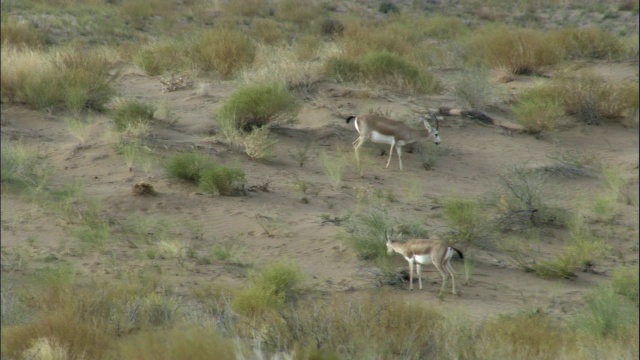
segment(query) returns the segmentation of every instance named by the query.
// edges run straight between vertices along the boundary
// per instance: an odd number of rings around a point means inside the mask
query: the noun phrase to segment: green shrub
[[[564,112],[562,105],[561,100],[553,96],[553,94],[547,87],[536,87],[525,91],[519,96],[518,103],[512,107],[515,119],[519,124],[523,125],[528,132],[535,134],[539,134],[557,129],[560,124],[560,120]]]
[[[435,15],[428,18],[426,23],[423,29],[420,29],[428,36],[440,40],[447,40],[457,38],[470,32],[469,27],[460,18],[456,17],[440,15]]]
[[[487,70],[481,67],[477,67],[463,71],[459,78],[455,81],[453,88],[454,93],[460,103],[472,109],[476,109],[483,112],[494,100],[494,90],[489,78],[489,74]]]
[[[480,202],[474,199],[458,197],[447,198],[442,201],[443,213],[448,225],[456,231],[454,237],[456,242],[462,244],[466,250],[470,245],[477,245],[482,242],[486,242],[489,229],[487,225],[489,222],[485,212],[482,208]]]
[[[133,100],[126,100],[119,103],[113,111],[113,115],[112,115],[115,125],[115,129],[120,132],[127,130],[129,128],[135,127],[141,124],[147,124],[154,118],[155,106],[151,104],[131,99]]]
[[[257,18],[252,21],[250,33],[251,33],[253,37],[260,40],[266,44],[272,45],[286,41],[286,33],[282,27],[281,24],[274,20],[269,18]]]
[[[3,136],[1,140],[0,167],[1,183],[3,187],[8,186],[17,190],[25,188],[37,189],[43,187],[47,180],[50,174],[49,170],[44,166],[40,160],[37,152],[19,141],[17,142]]]
[[[623,44],[620,38],[605,30],[593,27],[584,27],[578,28],[573,27],[569,28],[564,28],[550,33],[549,37],[551,41],[557,41],[560,47],[564,49],[568,58],[604,59],[617,58],[623,54]]]
[[[599,337],[609,337],[611,338],[622,337],[629,328],[634,326],[637,327],[638,321],[638,309],[617,294],[611,286],[600,285],[585,297],[586,307],[582,313],[575,320],[575,326],[582,332]]]
[[[378,7],[378,11],[385,14],[392,13],[399,13],[400,11],[399,9],[394,3],[386,1],[382,1]]]
[[[359,59],[359,67],[363,78],[367,80],[397,87],[401,89],[408,88],[420,93],[433,94],[441,91],[442,87],[439,81],[433,77],[431,73],[421,70],[416,66],[396,55],[386,52],[372,52]]]
[[[167,72],[176,71],[184,68],[187,64],[187,60],[185,57],[185,46],[177,41],[169,41],[156,43],[144,46],[133,55],[133,63],[142,69],[147,74],[151,76],[160,75]]]
[[[563,59],[563,50],[561,46],[549,40],[547,36],[539,30],[523,29],[501,25],[495,26],[490,25],[479,29],[470,36],[467,43],[467,52],[474,55],[469,59],[477,59],[492,68],[506,68],[511,74],[536,74],[541,66],[554,64]]]
[[[192,152],[183,153],[175,154],[166,161],[165,166],[166,170],[171,176],[191,182],[198,183],[203,172],[213,166],[213,162],[206,156]]]
[[[245,181],[245,174],[243,170],[236,168],[232,168],[220,165],[214,165],[205,169],[200,173],[198,183],[200,190],[209,193],[217,193],[221,195],[236,195],[242,192]]]
[[[328,74],[333,77],[336,81],[343,82],[356,81],[360,76],[360,68],[358,63],[349,59],[341,57],[332,57],[327,60],[325,67]]]
[[[12,21],[8,21],[6,22],[3,20],[0,31],[0,42],[3,47],[3,51],[6,46],[12,46],[18,48],[26,47],[29,48],[37,48],[44,45],[46,38],[44,33],[40,30],[26,23],[20,23]]]
[[[623,296],[638,306],[639,302],[639,286],[640,278],[638,266],[620,266],[613,270],[611,282],[614,292]]]
[[[275,145],[278,143],[278,140],[273,138],[269,129],[266,125],[262,127],[254,129],[253,131],[245,136],[243,140],[244,144],[245,152],[251,159],[265,161],[270,161],[276,156],[274,152]]]
[[[626,111],[638,111],[638,84],[631,83],[613,84],[596,74],[586,71],[579,71],[574,73],[564,74],[555,79],[552,85],[554,91],[562,101],[566,113],[574,116],[579,120],[588,124],[595,123],[606,119],[616,121],[621,120]]]
[[[229,79],[239,70],[249,65],[254,61],[256,54],[256,47],[251,39],[246,35],[236,30],[219,28],[206,31],[198,36],[190,45],[190,56],[197,67],[205,71],[214,71],[221,75],[224,79]]]
[[[386,231],[392,228],[390,220],[386,212],[374,208],[367,212],[354,217],[350,220],[348,230],[350,234],[348,237],[349,243],[360,259],[367,260],[377,260],[386,257]]]
[[[298,291],[303,276],[298,267],[294,264],[283,262],[276,262],[267,266],[258,272],[251,274],[249,279],[250,285],[236,293],[232,300],[232,308],[239,313],[249,317],[253,317],[261,315],[270,310],[277,310],[282,308],[287,302],[291,301]]]
[[[334,19],[329,18],[322,21],[320,25],[320,31],[322,35],[332,37],[339,36],[343,34],[344,30],[344,25],[341,21]]]
[[[232,134],[235,130],[250,131],[255,127],[260,127],[277,122],[282,123],[292,122],[299,111],[300,107],[295,98],[287,89],[284,85],[273,83],[259,83],[246,85],[239,88],[228,98],[218,112],[218,125],[224,134]]]
[[[275,12],[277,18],[293,23],[299,26],[299,27],[308,26],[314,22],[317,17],[321,15],[321,8],[314,2],[302,0],[281,0],[278,4]]]

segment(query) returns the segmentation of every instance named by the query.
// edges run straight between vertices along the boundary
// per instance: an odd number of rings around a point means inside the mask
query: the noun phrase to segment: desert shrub
[[[27,188],[35,189],[42,188],[48,179],[50,172],[39,158],[39,154],[33,149],[25,145],[20,141],[14,141],[4,137],[1,138],[0,167],[1,183],[3,187],[7,186],[16,190]]]
[[[82,321],[72,313],[66,312],[53,312],[39,317],[30,323],[3,328],[2,339],[2,355],[16,359],[33,348],[40,339],[56,339],[58,346],[67,349],[68,358],[75,359],[83,359],[88,358],[99,359],[106,353],[111,343],[110,336],[96,326]]]
[[[235,294],[232,300],[232,306],[234,310],[243,315],[250,317],[254,317],[262,314],[270,310],[277,310],[283,307],[287,302],[291,301],[299,290],[300,283],[303,279],[303,275],[298,267],[294,264],[282,261],[269,264],[259,271],[252,273],[249,278],[250,285],[241,290]]]
[[[133,55],[133,63],[142,69],[147,74],[151,76],[160,75],[167,72],[176,71],[185,67],[188,60],[184,57],[185,51],[184,45],[175,41],[168,41],[150,44],[144,46]]]
[[[261,83],[245,85],[236,90],[225,102],[218,112],[218,125],[224,133],[233,132],[228,129],[233,129],[246,131],[250,131],[255,127],[260,127],[277,122],[282,123],[291,122],[297,114],[300,108],[295,98],[287,89],[284,85],[275,83]]]
[[[419,161],[425,170],[430,170],[434,169],[438,161],[439,157],[443,155],[446,151],[442,145],[436,145],[432,142],[422,142],[415,145]]]
[[[404,359],[421,359],[436,358],[440,355],[438,342],[435,338],[445,320],[443,314],[432,307],[398,301],[394,301],[386,292],[378,292],[372,296],[366,296],[355,301],[344,296],[340,296],[325,300],[308,299],[280,311],[276,321],[265,322],[265,346],[274,352],[283,347],[290,348],[298,344],[304,344],[310,349],[314,349],[323,355],[322,359],[352,359],[381,358],[388,359],[400,356]]]
[[[616,58],[623,54],[623,45],[619,37],[603,29],[592,27],[583,27],[579,28],[571,27],[557,30],[549,34],[550,41],[554,41],[558,42],[560,47],[564,49],[567,57],[572,58],[603,59]]]
[[[638,83],[624,83],[616,85],[606,81],[600,76],[587,71],[579,71],[577,72],[564,74],[555,79],[551,87],[561,100],[566,113],[574,116],[579,120],[588,124],[597,123],[605,119],[616,121],[621,120],[626,111],[638,111]]]
[[[326,64],[326,71],[338,81],[359,81],[372,83],[384,86],[388,86],[399,89],[406,89],[421,93],[430,94],[437,93],[442,90],[442,85],[430,72],[424,71],[410,62],[399,56],[388,52],[372,52],[364,55],[355,62],[346,58],[329,58]]]
[[[275,146],[278,142],[278,140],[272,137],[270,130],[267,126],[263,126],[263,127],[255,129],[245,136],[243,140],[245,153],[252,159],[257,160],[268,161],[272,160],[276,156],[274,150]]]
[[[236,168],[228,167],[220,165],[213,165],[205,169],[200,173],[198,183],[200,190],[209,193],[217,193],[221,195],[236,195],[243,190],[245,179],[245,174],[243,170]]]
[[[231,77],[240,69],[249,65],[254,61],[256,53],[256,47],[251,38],[241,32],[235,30],[223,28],[209,30],[204,32],[191,42],[189,46],[189,54],[197,67],[205,71],[214,71],[220,74],[223,78],[227,79]]]
[[[385,14],[392,13],[396,13],[396,14],[400,12],[399,8],[393,3],[388,1],[382,1],[378,7],[378,11]]]
[[[20,23],[12,21],[3,21],[1,25],[0,34],[0,42],[4,48],[10,46],[17,48],[27,47],[28,48],[37,48],[43,46],[46,40],[45,34],[40,30],[26,23]]]
[[[360,75],[360,68],[359,64],[355,61],[351,60],[347,58],[339,57],[333,57],[328,59],[325,66],[327,73],[331,76],[337,81],[343,82],[354,81],[358,79]]]
[[[435,15],[427,19],[425,26],[422,30],[428,36],[440,40],[447,40],[456,38],[468,33],[470,30],[468,26],[460,19],[456,17],[439,15]]]
[[[176,154],[169,158],[165,163],[165,168],[170,175],[177,178],[196,183],[199,181],[203,171],[213,166],[213,162],[206,156],[192,152],[188,152],[186,153],[182,153]]]
[[[360,259],[367,260],[377,260],[386,256],[386,232],[392,228],[392,222],[388,215],[385,211],[372,208],[370,210],[351,218],[348,225],[347,231],[349,232],[348,239],[349,243]]]
[[[558,225],[565,224],[567,216],[566,212],[562,209],[553,205],[549,200],[552,196],[548,193],[547,186],[548,174],[528,169],[521,165],[516,165],[500,176],[498,188],[490,202],[498,210],[497,226],[504,230],[525,230],[532,226],[542,226],[546,224],[554,224]]]
[[[268,18],[257,18],[252,21],[251,26],[250,32],[253,37],[265,43],[270,45],[283,42],[287,40],[287,35],[280,23],[272,19]]]
[[[141,124],[146,124],[153,120],[153,116],[156,109],[154,105],[134,99],[129,100],[123,100],[116,105],[112,112],[112,117],[117,131],[122,132],[130,128],[135,127]]]
[[[254,16],[266,15],[269,11],[268,4],[268,0],[229,0],[223,2],[222,7],[223,12],[227,15]]]
[[[489,222],[485,212],[478,200],[459,197],[452,197],[442,200],[443,214],[449,226],[454,229],[454,234],[452,235],[456,242],[461,244],[466,249],[472,245],[478,245],[484,243],[488,240],[489,228],[488,226]]]
[[[493,87],[489,79],[489,74],[487,70],[481,67],[477,67],[463,71],[459,78],[454,82],[453,91],[459,102],[470,108],[482,111],[486,110],[489,105],[494,101],[495,96]]]
[[[281,0],[278,5],[275,11],[276,17],[282,20],[291,22],[299,26],[309,25],[313,23],[316,18],[321,15],[321,8],[316,3],[303,0]]]
[[[549,279],[554,278],[570,278],[575,277],[577,272],[584,271],[588,271],[601,260],[603,259],[608,252],[608,247],[603,240],[593,238],[592,236],[581,236],[579,237],[574,237],[571,241],[558,256],[550,260],[541,261],[533,264],[532,269],[538,276]]]
[[[321,161],[323,169],[331,184],[334,188],[338,188],[342,185],[342,181],[344,177],[345,169],[347,166],[347,162],[343,155],[339,154],[335,157],[330,156],[326,153],[323,152],[321,155]]]
[[[563,56],[561,47],[548,40],[544,33],[538,30],[524,29],[500,25],[496,26],[486,26],[473,33],[467,40],[467,52],[474,55],[469,58],[474,60],[478,59],[485,64],[493,68],[503,67],[513,74],[525,74],[538,73],[541,66],[554,64],[561,60]]]
[[[105,110],[105,105],[116,92],[109,79],[109,63],[104,56],[95,52],[85,52],[73,50],[65,50],[53,53],[29,49],[20,50],[9,46],[3,46],[2,57],[2,95],[3,101],[18,103],[24,103],[35,109],[58,108],[64,108],[76,112],[86,109],[101,111]]]
[[[236,359],[235,348],[233,341],[223,338],[216,329],[209,327],[204,328],[197,326],[182,325],[174,328],[142,332],[127,338],[117,344],[114,350],[110,352],[107,359],[166,360],[185,360],[190,359],[199,360],[214,359],[227,360]]]
[[[551,360],[563,355],[573,346],[576,339],[574,335],[567,326],[557,321],[551,316],[543,312],[522,312],[511,315],[503,315],[482,325],[482,332],[487,334],[487,342],[496,349],[494,356],[500,354],[505,358],[536,359],[546,359]]]
[[[320,33],[325,36],[332,37],[339,36],[343,34],[344,30],[344,25],[341,21],[331,18],[327,18],[320,23]]]
[[[415,32],[398,25],[392,26],[395,22],[375,21],[368,21],[361,19],[351,19],[345,22],[345,28],[342,36],[337,41],[343,51],[343,56],[351,60],[355,60],[370,52],[388,52],[402,57],[411,58],[415,57],[417,44],[418,39],[412,37]]]
[[[638,306],[639,302],[639,284],[640,278],[638,266],[620,266],[615,268],[612,274],[611,283],[613,289],[615,293],[623,296]]]
[[[575,325],[579,331],[598,337],[607,337],[612,338],[621,337],[633,326],[637,327],[638,323],[638,309],[633,304],[617,294],[611,286],[605,285],[600,285],[585,296],[586,306],[584,310],[575,319]]]
[[[431,94],[439,92],[442,88],[440,82],[429,72],[424,71],[400,57],[391,53],[385,52],[372,52],[359,59],[359,65],[362,77],[368,81],[390,85],[397,87],[401,89],[407,88],[422,93]]]
[[[512,107],[515,119],[519,124],[523,125],[528,132],[539,135],[545,132],[549,132],[558,128],[560,124],[560,120],[564,112],[561,101],[546,87],[535,87],[525,91],[519,96],[517,104]]]

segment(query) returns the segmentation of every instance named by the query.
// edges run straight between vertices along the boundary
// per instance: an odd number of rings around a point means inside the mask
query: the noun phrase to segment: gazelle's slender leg
[[[418,275],[419,283],[419,289],[422,290],[423,288],[421,276],[422,272],[422,265],[419,263],[417,263],[416,270],[416,274]]]
[[[413,276],[414,264],[414,260],[412,259],[408,261],[409,263],[410,284],[410,291],[414,290],[413,289]]]
[[[399,166],[400,170],[403,170],[401,155],[402,157],[402,146],[396,146],[396,150],[398,155],[399,161]]]
[[[451,277],[452,281],[452,294],[456,295],[457,294],[455,284],[454,270],[451,265],[449,260],[448,262],[447,260],[447,269]]]
[[[388,160],[387,164],[386,164],[385,168],[389,168],[388,167],[392,158],[393,150],[396,143],[395,144],[395,139],[391,144],[390,150],[389,153],[390,154]]]
[[[354,143],[354,148],[356,159],[357,162],[360,163],[359,154],[359,149],[362,145],[364,143],[365,139],[363,136],[360,136]]]
[[[447,278],[442,268],[444,267],[444,264],[439,264],[439,262],[437,261],[433,261],[433,263],[434,265],[441,275],[442,279],[442,283],[441,287],[440,294],[442,294],[444,290],[446,284]]]

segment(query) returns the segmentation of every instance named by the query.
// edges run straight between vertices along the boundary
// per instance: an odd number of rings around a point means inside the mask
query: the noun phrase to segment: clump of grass
[[[342,35],[344,31],[344,24],[340,21],[336,19],[328,18],[320,22],[320,31],[322,35],[330,37],[334,37]]]
[[[28,23],[24,23],[12,21],[3,21],[0,30],[0,43],[3,44],[3,48],[9,47],[22,48],[38,48],[43,46],[46,41],[46,35],[39,29],[29,25]]]
[[[156,76],[167,72],[180,70],[187,65],[187,60],[185,57],[186,48],[184,44],[176,41],[167,41],[149,44],[144,46],[133,55],[133,62],[150,76]]]
[[[519,96],[517,104],[512,107],[515,119],[519,124],[523,125],[528,132],[539,135],[543,133],[555,130],[559,127],[561,118],[564,112],[561,100],[545,87],[535,87],[525,91]]]
[[[557,42],[560,47],[564,49],[565,53],[564,55],[570,59],[606,59],[617,58],[623,54],[623,44],[619,37],[601,28],[589,27],[569,27],[554,31],[549,34],[549,40]]]
[[[275,12],[276,17],[282,20],[290,22],[300,27],[306,27],[313,23],[316,18],[321,15],[321,8],[314,2],[308,2],[304,0],[283,0],[279,2]]]
[[[330,58],[326,64],[326,69],[328,73],[338,81],[358,81],[380,85],[403,90],[408,90],[426,94],[433,94],[442,91],[442,85],[430,72],[423,70],[412,63],[397,55],[386,51],[371,52],[362,56],[356,61],[345,58]]]
[[[459,18],[445,15],[435,15],[428,18],[424,27],[422,30],[428,36],[440,40],[448,40],[460,37],[470,32],[470,28]]]
[[[310,152],[312,145],[312,141],[310,137],[305,137],[304,142],[302,146],[296,146],[294,150],[289,150],[289,156],[298,163],[299,167],[301,168],[313,158],[313,156]]]
[[[401,12],[400,11],[398,7],[394,3],[387,1],[382,1],[378,7],[378,11],[385,14],[393,13],[397,14]]]
[[[348,238],[349,243],[360,259],[376,261],[382,259],[386,256],[386,234],[388,230],[392,228],[392,224],[391,220],[386,212],[373,208],[368,211],[350,218],[348,230],[349,231]]]
[[[616,85],[606,81],[600,76],[588,71],[579,71],[561,75],[552,84],[555,95],[561,99],[566,113],[574,116],[579,120],[588,124],[598,123],[603,120],[616,121],[623,120],[626,111],[636,112],[638,108],[638,84],[623,83]]]
[[[495,26],[491,25],[480,28],[467,39],[467,52],[474,55],[469,59],[478,59],[486,65],[492,68],[504,68],[513,74],[534,74],[539,72],[541,66],[554,64],[563,59],[562,46],[548,40],[544,33],[539,30],[525,29],[499,25]]]
[[[169,158],[165,163],[165,168],[170,175],[177,178],[196,183],[200,180],[201,174],[212,165],[211,160],[206,156],[193,152],[182,153],[176,154]]]
[[[236,293],[232,300],[232,306],[234,310],[241,314],[251,318],[261,315],[268,311],[281,309],[284,305],[292,300],[299,290],[300,283],[303,279],[303,275],[298,267],[294,264],[282,261],[269,264],[261,270],[250,275],[249,279],[250,285]]]
[[[489,230],[489,220],[486,215],[485,211],[478,200],[459,197],[453,197],[442,200],[443,214],[449,226],[454,229],[455,233],[453,236],[456,242],[461,244],[465,250],[472,246],[477,246],[484,243],[485,245],[488,240]]]
[[[640,278],[638,266],[620,266],[613,270],[611,281],[611,285],[615,293],[623,296],[638,306],[639,302],[639,284]]]
[[[2,95],[3,101],[14,103],[24,103],[36,109],[64,108],[76,113],[86,109],[101,111],[105,110],[105,106],[116,93],[109,78],[110,63],[104,55],[97,52],[86,52],[70,49],[53,52],[29,49],[20,49],[10,46],[3,46],[2,57]]]
[[[153,116],[156,109],[154,105],[137,100],[123,100],[115,106],[112,117],[115,124],[116,131],[122,132],[130,128],[135,127],[141,124],[147,124],[154,118]]]
[[[189,324],[171,328],[144,332],[136,334],[121,341],[110,354],[115,359],[160,360],[214,359],[227,360],[237,359],[236,344],[231,340],[223,338],[216,329],[210,326],[201,327]]]
[[[198,185],[201,190],[208,193],[216,193],[227,196],[240,194],[243,191],[245,182],[245,175],[244,171],[238,168],[228,167],[220,165],[213,165],[203,170],[200,174],[198,182]]]
[[[453,91],[459,102],[472,109],[476,109],[480,111],[486,110],[489,105],[493,103],[495,96],[493,87],[489,80],[489,74],[487,70],[481,67],[464,70],[460,76],[454,84]]]
[[[586,307],[582,313],[575,320],[575,325],[579,331],[596,337],[609,338],[623,337],[630,327],[638,325],[638,309],[630,302],[619,296],[611,286],[604,285],[600,285],[585,297]]]
[[[227,137],[231,136],[239,130],[247,132],[255,128],[275,123],[287,123],[292,122],[299,111],[300,107],[293,95],[288,91],[284,85],[273,83],[261,83],[242,86],[231,95],[225,102],[218,112],[217,121],[221,130]]]
[[[257,18],[252,21],[251,26],[250,32],[253,37],[259,40],[268,45],[272,45],[284,42],[287,40],[285,31],[280,23],[272,19],[268,18]]]
[[[347,165],[346,159],[341,155],[336,156],[338,157],[330,157],[328,154],[324,153],[321,156],[321,162],[325,173],[329,179],[333,187],[337,188],[341,186],[343,177],[344,177],[344,172]]]
[[[278,142],[278,140],[273,137],[268,126],[264,126],[260,128],[256,128],[243,138],[245,152],[252,160],[269,161],[274,159],[276,155],[274,152],[275,147]]]
[[[19,141],[14,141],[3,136],[1,141],[0,164],[1,183],[3,187],[9,187],[10,189],[19,190],[31,189],[36,191],[44,187],[50,175],[50,171],[39,158],[39,154],[35,150]]]
[[[226,15],[233,15],[248,16],[250,17],[255,16],[266,15],[269,9],[268,6],[268,2],[265,0],[238,0],[234,1],[229,1],[222,3],[222,9]]]
[[[205,71],[214,71],[226,79],[230,78],[239,70],[249,65],[254,61],[256,54],[256,47],[252,40],[246,35],[241,32],[232,29],[222,28],[218,28],[206,31],[198,36],[190,45],[189,52],[197,67]]]

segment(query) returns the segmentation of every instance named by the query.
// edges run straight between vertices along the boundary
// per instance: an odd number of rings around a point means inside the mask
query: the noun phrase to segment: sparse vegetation
[[[245,175],[244,171],[238,168],[222,166],[223,165],[216,165],[205,168],[200,174],[198,182],[198,185],[201,190],[208,193],[216,193],[229,196],[241,194],[244,189],[245,179]]]
[[[116,131],[123,132],[129,128],[133,128],[142,124],[146,124],[152,120],[155,110],[155,106],[148,103],[136,100],[123,100],[118,103],[113,111],[113,118]]]
[[[489,220],[482,208],[478,200],[459,197],[453,197],[447,198],[441,201],[443,208],[443,214],[448,224],[453,230],[452,237],[454,241],[462,246],[464,251],[471,246],[488,245],[490,231]]]
[[[236,72],[245,67],[250,65],[254,60],[256,55],[256,47],[252,40],[245,34],[236,30],[225,28],[218,28],[202,32],[190,45],[189,54],[197,67],[205,71],[214,71],[226,79],[231,78]]]
[[[512,109],[516,121],[525,127],[528,132],[538,135],[555,130],[559,127],[561,118],[564,113],[561,101],[554,94],[543,87],[535,87],[524,92],[519,97],[518,102]]]
[[[265,161],[273,160],[275,157],[274,148],[279,141],[272,136],[268,126],[264,126],[260,128],[256,128],[243,138],[245,152],[251,159]]]
[[[212,166],[212,162],[206,156],[193,152],[188,152],[184,153],[179,153],[174,155],[167,160],[165,164],[165,168],[170,175],[177,178],[196,183],[200,180],[201,174],[207,169]]]

